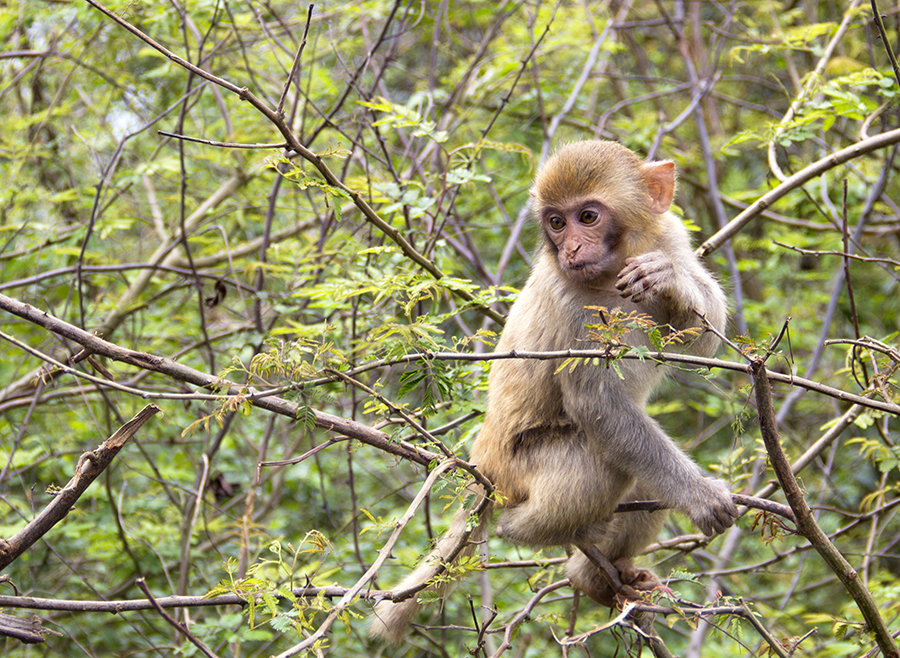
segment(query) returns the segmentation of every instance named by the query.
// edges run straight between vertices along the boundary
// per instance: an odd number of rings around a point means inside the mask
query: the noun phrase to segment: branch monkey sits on
[[[634,567],[629,560],[657,537],[666,512],[634,512],[612,515],[620,501],[656,499],[686,514],[707,536],[726,530],[738,515],[726,483],[706,476],[644,411],[647,399],[665,375],[665,369],[649,361],[623,360],[618,363],[621,376],[613,369],[585,364],[560,370],[558,361],[503,358],[492,363],[484,424],[472,448],[471,460],[494,483],[504,502],[495,532],[511,542],[532,546],[592,544],[621,571],[622,582],[640,588],[659,583],[651,571]],[[675,173],[672,161],[644,162],[626,147],[609,141],[580,141],[562,147],[539,170],[532,188],[532,208],[543,234],[531,275],[512,308],[495,351],[551,351],[588,347],[586,324],[597,323],[588,307],[602,306],[643,313],[677,330],[702,326],[698,313],[721,332],[728,312],[723,291],[692,251],[686,228],[669,210],[674,195]],[[415,596],[397,603],[382,601],[376,605],[369,633],[398,643],[420,607]],[[601,603],[612,605],[615,594],[595,564],[576,549],[565,569],[573,585]],[[468,515],[462,509],[430,556],[395,588],[395,592],[427,582],[465,529]],[[704,332],[684,348],[687,353],[711,357],[720,341],[713,332]],[[624,338],[631,345],[651,346],[645,334],[635,329]]]

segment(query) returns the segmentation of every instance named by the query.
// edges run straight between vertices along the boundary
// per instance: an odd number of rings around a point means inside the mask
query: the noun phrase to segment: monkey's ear
[[[650,198],[650,208],[652,212],[659,214],[667,212],[673,200],[675,184],[675,167],[672,161],[649,162],[642,165],[642,173],[647,185]]]

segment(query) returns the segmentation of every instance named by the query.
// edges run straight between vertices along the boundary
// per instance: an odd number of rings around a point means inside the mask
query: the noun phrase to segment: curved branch
[[[826,171],[865,154],[900,142],[900,129],[895,129],[871,137],[821,158],[788,178],[782,183],[763,195],[697,248],[696,253],[702,258],[719,248],[753,219],[786,194]]]
[[[862,0],[853,0],[850,6],[845,10],[843,19],[838,28],[825,47],[816,67],[806,76],[807,81],[798,95],[792,102],[788,110],[779,122],[773,135],[768,143],[767,156],[771,172],[782,182],[787,178],[778,164],[776,149],[778,139],[784,132],[789,122],[795,117],[797,112],[820,80],[825,68],[856,14],[856,9]]]

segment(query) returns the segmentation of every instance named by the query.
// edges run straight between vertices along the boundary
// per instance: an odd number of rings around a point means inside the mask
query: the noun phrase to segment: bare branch
[[[764,361],[759,358],[752,360],[751,365],[761,432],[772,467],[795,515],[800,533],[807,538],[838,578],[855,601],[886,658],[900,658],[900,652],[878,610],[877,605],[868,589],[863,585],[857,573],[821,529],[813,516],[794,475],[779,440],[771,398],[771,391]]]
[[[76,464],[75,473],[69,483],[62,488],[48,505],[30,522],[21,530],[7,540],[0,540],[0,569],[5,568],[42,537],[55,525],[65,517],[91,483],[106,469],[124,445],[150,417],[161,410],[156,406],[152,404],[146,406],[109,437],[97,449],[83,453]]]
[[[455,466],[456,459],[450,458],[440,463],[429,475],[401,518],[396,522],[394,530],[389,538],[379,552],[378,557],[363,575],[330,610],[326,618],[313,633],[302,642],[277,655],[277,658],[288,658],[302,652],[311,647],[326,634],[343,610],[352,603],[355,598],[372,579],[390,555],[402,532],[443,472]]]
[[[871,152],[900,142],[900,129],[895,129],[868,138],[826,156],[809,165],[790,177],[758,199],[697,248],[696,252],[702,259],[720,247],[744,227],[748,223],[779,199],[822,173],[856,158]]]
[[[327,184],[347,196],[362,213],[366,219],[399,246],[405,255],[436,279],[443,279],[446,275],[434,263],[414,248],[403,234],[380,216],[359,193],[349,187],[328,167],[323,158],[302,144],[286,122],[284,116],[258,98],[245,87],[240,87],[208,72],[173,53],[144,33],[94,0],[85,0],[109,18],[180,66],[238,95],[240,99],[246,101],[267,118],[286,140],[289,148],[315,167]],[[491,308],[477,303],[473,294],[467,290],[455,288],[451,292],[502,326],[504,318]]]
[[[165,621],[183,635],[205,655],[209,658],[217,658],[215,653],[208,648],[193,634],[182,624],[167,614],[152,595],[143,578],[138,578],[135,582],[148,598],[148,600],[152,606]]]

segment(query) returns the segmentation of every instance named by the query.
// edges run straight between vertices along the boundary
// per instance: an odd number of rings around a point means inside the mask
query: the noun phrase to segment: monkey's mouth
[[[607,250],[596,248],[590,253],[573,254],[568,257],[560,251],[557,256],[560,269],[562,273],[576,281],[586,282],[595,281],[616,274],[624,264],[619,262],[617,255]]]
[[[563,267],[568,270],[577,271],[581,271],[595,267],[602,264],[595,260],[588,260],[584,259],[576,260],[572,258],[562,258],[560,260]]]
[[[576,279],[587,280],[597,278],[601,276],[605,273],[605,269],[602,263],[591,261],[580,261],[578,262],[565,262],[561,264],[564,271],[569,275]]]

